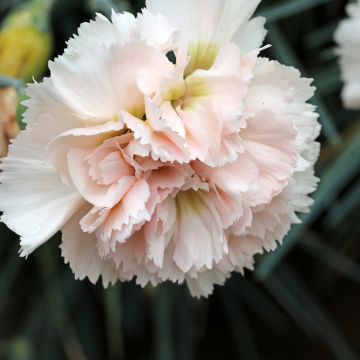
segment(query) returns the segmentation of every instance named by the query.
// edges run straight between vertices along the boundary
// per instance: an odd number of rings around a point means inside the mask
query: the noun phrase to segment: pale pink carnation
[[[342,97],[345,107],[352,109],[360,109],[360,51],[359,53],[360,45],[360,2],[359,0],[355,3],[347,5],[347,12],[349,17],[341,22],[335,34],[335,40],[339,47],[338,51],[342,76],[344,83],[344,87],[342,93]]]
[[[27,256],[58,231],[62,231],[62,255],[79,280],[87,277],[94,283],[102,276],[103,285],[134,279],[143,286],[167,281],[187,283],[194,296],[208,296],[216,284],[223,284],[233,271],[243,272],[245,268],[252,269],[254,254],[274,250],[293,224],[300,221],[295,213],[308,211],[312,201],[308,196],[318,185],[313,169],[320,147],[315,141],[320,131],[314,107],[305,102],[314,94],[309,80],[301,78],[297,70],[258,56],[265,36],[264,18],[250,19],[260,0],[148,0],[146,8],[137,16],[113,13],[111,22],[99,14],[95,21],[81,25],[79,35],[70,40],[64,54],[49,64],[51,77],[28,87],[27,111],[24,118],[28,128],[12,143],[9,155],[2,164],[0,199],[4,222],[21,236],[21,256]],[[175,64],[168,60],[168,55],[176,58]]]

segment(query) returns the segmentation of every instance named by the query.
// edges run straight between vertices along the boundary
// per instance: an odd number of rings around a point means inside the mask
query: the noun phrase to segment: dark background
[[[189,360],[210,359],[275,360],[331,359],[348,360],[360,358],[360,268],[359,264],[360,246],[360,189],[359,176],[360,135],[359,112],[344,110],[340,100],[341,82],[333,38],[334,31],[340,20],[345,17],[345,0],[263,0],[258,12],[267,17],[269,34],[265,42],[273,45],[264,55],[300,69],[304,75],[314,78],[318,90],[313,102],[318,108],[323,129],[321,140],[323,147],[317,170],[322,182],[315,196],[316,201],[311,213],[303,217],[303,224],[294,227],[282,247],[275,252],[258,258],[256,272],[247,272],[245,277],[234,274],[224,287],[218,288],[209,299],[195,300],[190,297],[186,287],[167,284],[154,288],[141,289],[133,283],[119,284],[105,291],[100,284],[93,286],[87,281],[77,282],[59,254],[59,234],[26,260],[18,258],[18,237],[0,225],[0,359],[19,360],[66,359]],[[95,10],[108,14],[111,1],[57,0],[51,14],[51,28],[54,38],[54,49],[52,57],[62,53],[66,41],[82,22],[93,18]],[[143,1],[113,1],[112,6],[137,12],[143,5]],[[16,5],[24,1],[0,0],[0,20]]]

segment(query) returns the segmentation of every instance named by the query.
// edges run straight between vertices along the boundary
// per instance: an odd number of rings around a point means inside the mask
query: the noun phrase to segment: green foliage
[[[358,310],[360,275],[359,255],[360,167],[360,140],[359,113],[344,110],[340,100],[341,82],[339,69],[334,51],[333,34],[338,23],[344,16],[344,0],[264,0],[258,13],[267,17],[269,34],[267,40],[273,46],[265,55],[299,68],[305,76],[313,78],[318,89],[313,102],[318,108],[323,129],[321,140],[323,148],[317,171],[322,180],[314,196],[315,202],[311,212],[302,217],[302,223],[294,227],[277,251],[258,258],[255,272],[245,276],[235,275],[209,299],[200,301],[191,299],[185,287],[168,284],[143,290],[132,284],[119,284],[108,290],[82,282],[76,282],[67,266],[63,266],[58,247],[59,239],[55,238],[26,261],[18,258],[18,238],[2,225],[0,229],[0,359],[18,360],[47,359],[125,359],[184,360],[230,358],[247,360],[270,359],[302,359],[309,358],[349,360],[356,359],[360,356],[359,319]],[[98,0],[58,0],[53,10],[52,23],[56,44],[55,55],[63,51],[64,42],[76,29],[79,23],[89,19],[96,10],[109,16],[111,9],[139,11],[144,1]],[[20,0],[0,0],[0,17],[14,6],[25,2]],[[0,78],[0,86],[12,84],[22,92],[23,85],[10,79]]]

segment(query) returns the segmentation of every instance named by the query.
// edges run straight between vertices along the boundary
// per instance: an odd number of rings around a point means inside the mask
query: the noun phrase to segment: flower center
[[[189,190],[187,191],[183,191],[178,194],[177,195],[175,199],[176,203],[177,212],[178,216],[185,215],[192,215],[199,214],[202,210],[204,208],[204,204],[201,198],[200,193],[194,190]]]
[[[193,109],[198,99],[211,95],[211,89],[209,85],[205,80],[200,77],[194,76],[190,76],[185,79],[185,93],[181,100],[181,105],[183,110],[185,111]]]
[[[191,75],[195,70],[199,69],[208,70],[213,64],[217,55],[219,49],[219,45],[217,44],[202,42],[198,42],[196,43],[191,43],[189,46],[189,52],[190,60],[188,65],[185,70],[185,75]]]

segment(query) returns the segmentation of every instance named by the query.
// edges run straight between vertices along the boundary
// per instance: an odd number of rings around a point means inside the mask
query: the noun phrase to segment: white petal
[[[148,245],[147,254],[149,260],[153,260],[155,265],[161,268],[164,266],[164,260],[165,252],[173,234],[175,228],[174,226],[176,222],[176,209],[175,202],[169,198],[159,206],[153,215],[151,221],[144,225],[144,235]]]
[[[192,166],[201,177],[204,178],[224,191],[228,194],[235,196],[239,196],[251,189],[258,179],[259,175],[259,170],[254,161],[250,157],[245,154],[240,154],[235,162],[226,165],[222,167],[212,168],[214,167],[208,167],[199,162],[195,162]]]
[[[319,180],[315,175],[314,170],[310,168],[303,172],[299,172],[295,173],[294,178],[295,183],[291,187],[292,192],[291,205],[294,211],[304,213],[309,212],[310,208],[313,204],[313,199],[309,195],[313,193],[317,188]]]
[[[261,0],[195,0],[147,0],[146,4],[149,11],[155,14],[160,13],[173,25],[182,32],[185,37],[190,36],[190,40],[219,44],[231,41],[241,25],[245,23],[252,15],[260,1]]]
[[[145,221],[149,221],[151,217],[146,206],[150,196],[150,190],[148,185],[143,179],[135,182],[119,203],[112,208],[104,208],[94,207],[81,221],[81,225],[83,230],[90,232],[96,231],[97,237],[99,242],[99,246],[104,246],[100,249],[102,254],[107,254],[115,248],[116,242],[125,242],[135,231],[139,230]]]
[[[68,52],[49,64],[53,83],[58,92],[67,104],[77,113],[89,118],[100,118],[113,119],[121,109],[141,117],[144,113],[144,95],[138,84],[146,84],[147,91],[154,92],[159,82],[174,66],[161,51],[147,45],[142,41],[133,41],[124,45],[116,43],[109,47],[101,44],[101,43],[86,47],[82,52],[68,48]],[[96,51],[93,50],[96,45]]]
[[[268,202],[285,188],[293,175],[297,164],[296,133],[291,122],[287,119],[264,110],[258,112],[254,118],[249,119],[247,128],[241,131],[240,135],[242,136],[247,155],[253,158],[259,169],[259,186],[256,198],[259,204]]]
[[[143,9],[142,12],[137,15],[137,24],[140,38],[146,41],[148,45],[156,47],[162,49],[165,53],[169,48],[173,39],[173,35],[175,30],[171,25],[162,15],[158,14],[155,15],[151,13],[146,9]]]
[[[65,54],[68,50],[68,48],[77,50],[80,52],[87,48],[96,44],[100,44],[110,46],[121,38],[119,32],[115,26],[102,14],[97,14],[95,19],[81,24],[78,29],[78,35],[74,35],[67,43],[68,46],[65,50]]]
[[[206,199],[206,195],[199,192],[190,191],[179,193],[176,198],[177,214],[178,221],[177,229],[174,235],[174,239],[176,246],[173,258],[177,266],[186,273],[192,269],[197,271],[204,267],[211,269],[214,263],[219,262],[226,251],[226,246],[224,234],[220,218],[211,202]]]
[[[79,148],[85,150],[94,149],[98,144],[103,142],[105,139],[117,136],[124,126],[119,122],[109,122],[102,125],[79,128],[75,127],[59,134],[50,140],[49,144],[47,144],[46,151],[45,153],[48,161],[52,163],[56,168],[61,176],[64,183],[71,183],[69,173],[67,157],[68,153],[71,148]]]
[[[214,287],[216,285],[223,285],[227,278],[231,275],[228,273],[224,273],[216,269],[204,272],[198,274],[197,278],[193,278],[189,277],[186,278],[186,282],[189,288],[191,295],[198,298],[203,297],[207,297],[213,293]]]
[[[198,70],[188,76],[186,80],[187,88],[190,89],[189,100],[190,104],[183,104],[187,107],[193,103],[201,103],[203,99],[207,101],[210,99],[227,122],[242,114],[243,100],[247,91],[249,79],[246,78],[242,72],[240,52],[239,48],[233,44],[228,44],[221,47],[212,67],[207,70]],[[235,130],[239,131],[239,127]]]
[[[115,263],[111,260],[105,260],[100,258],[97,248],[96,237],[82,231],[79,224],[80,220],[89,209],[85,207],[75,214],[74,217],[65,224],[62,229],[62,241],[61,248],[65,263],[69,263],[70,266],[75,275],[75,278],[81,280],[88,277],[91,282],[95,284],[100,276],[102,276],[102,281],[105,288],[110,284],[114,284],[117,279],[117,273]]]
[[[235,36],[234,41],[240,48],[241,54],[246,54],[251,52],[260,48],[263,42],[267,32],[264,26],[266,19],[262,17],[256,17],[245,24],[240,28]]]
[[[118,181],[108,186],[98,184],[89,176],[90,167],[85,161],[89,154],[88,150],[73,148],[68,151],[68,160],[69,172],[72,182],[84,199],[97,207],[106,207],[110,208],[116,205],[130,189],[136,180],[134,176],[124,176]]]
[[[2,219],[10,228],[21,236],[22,255],[26,256],[54,235],[68,220],[83,202],[82,198],[72,186],[63,184],[55,169],[45,161],[45,148],[49,140],[59,131],[59,127],[52,123],[50,118],[44,117],[38,124],[31,126],[18,136],[10,148],[9,156],[3,160],[1,167],[3,171],[0,176],[0,207],[4,214]]]

